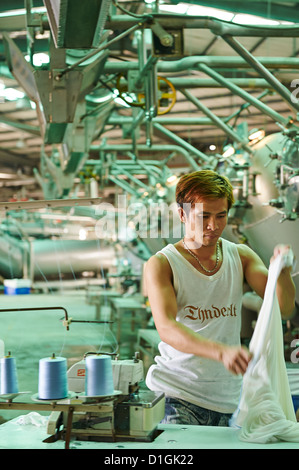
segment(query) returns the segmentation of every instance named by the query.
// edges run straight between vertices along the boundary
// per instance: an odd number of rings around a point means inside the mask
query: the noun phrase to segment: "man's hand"
[[[224,365],[226,369],[235,375],[240,375],[238,374],[244,375],[247,369],[249,363],[252,357],[250,353],[247,348],[243,347],[233,346],[223,346],[221,354],[221,361]]]
[[[274,259],[281,255],[286,256],[286,257],[290,255],[290,258],[293,258],[293,255],[292,250],[290,245],[278,244],[280,245],[275,246],[273,251],[273,255],[270,260],[270,263],[274,261]],[[291,265],[288,267],[292,267]]]

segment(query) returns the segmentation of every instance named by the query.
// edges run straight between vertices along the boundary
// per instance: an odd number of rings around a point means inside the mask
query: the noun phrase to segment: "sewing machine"
[[[85,360],[80,361],[71,366],[68,372],[68,387],[72,397],[66,400],[70,407],[74,405],[74,413],[63,413],[54,411],[50,414],[47,430],[48,435],[63,437],[68,441],[71,436],[81,440],[101,441],[106,440],[128,440],[151,441],[155,438],[157,426],[164,416],[165,404],[164,394],[140,389],[139,385],[144,376],[142,361],[136,357],[131,360],[112,360],[112,365],[114,388],[114,396],[94,397],[86,397],[84,392],[85,386]]]

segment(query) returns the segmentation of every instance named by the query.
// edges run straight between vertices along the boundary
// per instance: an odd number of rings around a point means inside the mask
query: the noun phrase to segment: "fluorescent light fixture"
[[[87,101],[89,101],[93,103],[98,104],[104,103],[112,99],[114,99],[115,93],[110,92],[106,93],[108,92],[105,90],[100,90],[91,93],[86,96]]]
[[[124,99],[120,96],[119,97],[119,92],[116,88],[113,93],[113,96],[114,102],[124,107],[126,107],[130,108],[130,103],[133,103],[133,99],[129,94],[123,93]]]
[[[249,134],[249,140],[254,140],[258,138],[259,139],[263,138],[265,135],[265,131],[262,129],[257,129],[259,130],[255,130]]]
[[[263,129],[253,129],[249,134],[248,139],[249,137],[250,144],[253,144],[258,142],[264,138],[265,136],[265,130]]]
[[[207,16],[217,18],[226,21],[231,21],[234,16],[234,14],[226,11],[215,8],[199,6],[200,5],[194,5],[190,6],[190,4],[183,3],[179,3],[175,5],[160,5],[159,8],[162,11],[166,11],[170,13],[181,14],[185,14],[193,16]]]
[[[225,148],[224,146],[224,151],[222,155],[225,158],[231,157],[233,154],[234,156],[235,150],[233,146],[226,146]]]
[[[214,151],[216,150],[216,145],[212,144],[209,146],[209,150]]]
[[[26,15],[26,10],[24,9],[17,9],[15,10],[11,10],[3,12],[0,13],[0,18],[5,17],[11,17],[15,16]],[[46,13],[46,8],[44,7],[34,7],[31,9],[32,13]]]
[[[49,55],[45,53],[37,53],[33,55],[33,65],[37,67],[41,66],[45,64],[48,64],[50,61]],[[29,55],[26,55],[25,58],[29,63],[30,59]]]
[[[175,175],[172,175],[168,177],[166,181],[166,185],[169,187],[175,184],[176,184],[176,183],[178,179],[179,178]]]
[[[234,14],[223,10],[215,9],[217,8],[204,7],[196,5],[195,5],[188,8],[186,13],[189,15],[196,16],[206,16],[215,18],[220,19],[226,21],[230,21],[234,18]]]
[[[15,175],[7,173],[0,173],[0,179],[11,179],[15,178]]]
[[[180,3],[176,5],[159,5],[159,10],[168,11],[166,12],[180,14],[185,14],[190,6],[182,3]]]
[[[236,14],[232,21],[234,23],[245,25],[263,25],[267,26],[278,25],[280,24],[280,22],[275,20],[266,19],[258,16],[246,14]]]
[[[11,88],[0,88],[0,97],[2,97],[6,99],[8,101],[15,101],[25,96],[25,93],[22,92],[18,90]]]
[[[85,229],[81,228],[79,231],[79,240],[86,240],[87,238],[87,233]]]
[[[160,12],[161,11],[177,14],[184,14],[192,16],[202,16],[214,18],[225,21],[245,25],[261,25],[270,26],[282,24],[294,24],[289,22],[268,19],[254,15],[246,14],[236,14],[220,9],[211,7],[207,7],[198,5],[192,5],[181,2],[175,5],[159,5]],[[148,0],[147,3],[151,3],[151,0]]]

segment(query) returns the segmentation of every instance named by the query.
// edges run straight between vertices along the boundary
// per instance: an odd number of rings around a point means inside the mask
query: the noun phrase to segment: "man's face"
[[[184,213],[185,231],[185,239],[187,240],[197,242],[198,248],[201,246],[211,246],[216,245],[217,241],[221,235],[227,223],[228,207],[228,203],[227,198],[214,199],[200,198],[190,210]]]

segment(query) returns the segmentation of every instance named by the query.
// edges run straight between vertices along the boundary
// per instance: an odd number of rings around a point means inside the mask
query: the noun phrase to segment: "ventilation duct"
[[[83,49],[94,48],[99,45],[111,2],[111,0],[90,0],[86,1],[78,0],[44,0],[44,4],[47,10],[48,17],[54,42],[57,48]]]

